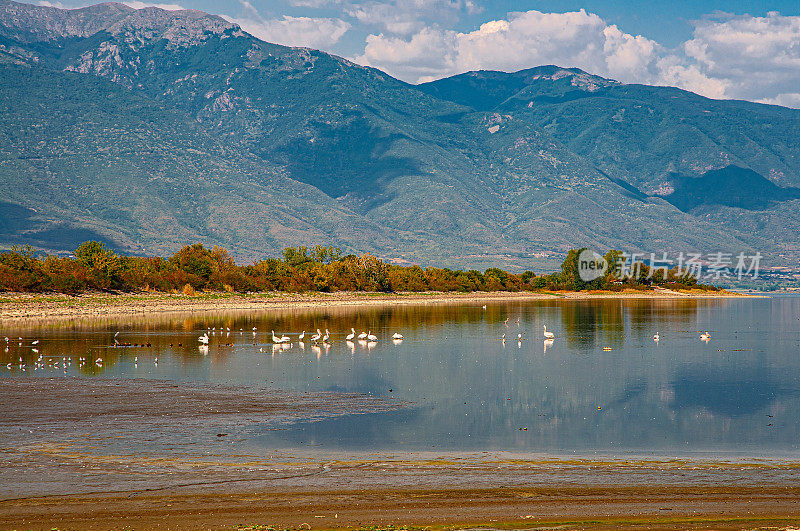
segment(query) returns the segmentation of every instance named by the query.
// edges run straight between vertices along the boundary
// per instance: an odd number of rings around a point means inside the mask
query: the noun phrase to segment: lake
[[[405,407],[390,411],[248,425],[248,445],[269,451],[284,448],[339,451],[507,451],[558,454],[714,455],[796,459],[800,437],[800,297],[775,298],[545,301],[429,305],[423,304],[236,313],[165,314],[130,318],[100,318],[5,324],[0,332],[0,342],[0,380],[18,377],[144,379],[223,384],[244,388],[359,393],[405,403]],[[330,345],[298,344],[297,334],[330,329]],[[344,341],[351,328],[375,333],[380,340],[370,343]],[[291,347],[273,347],[270,331],[291,336]],[[211,328],[208,348],[199,345],[198,336]],[[552,342],[543,341],[544,326],[556,336]],[[400,342],[389,339],[397,331],[405,337]],[[699,338],[707,330],[711,337],[707,342]]]

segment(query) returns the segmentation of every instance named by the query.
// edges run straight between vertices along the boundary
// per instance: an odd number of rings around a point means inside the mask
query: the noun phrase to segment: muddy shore
[[[0,321],[36,318],[64,318],[94,316],[118,316],[173,312],[244,311],[273,309],[389,305],[468,303],[483,303],[538,300],[631,299],[683,299],[736,298],[750,296],[726,291],[721,292],[695,291],[678,292],[664,289],[650,291],[592,292],[505,292],[449,293],[434,292],[394,294],[351,292],[293,294],[289,293],[261,293],[255,294],[207,293],[190,296],[178,294],[149,293],[131,294],[88,294],[73,296],[58,294],[22,294],[10,293],[0,294]]]
[[[249,390],[227,386],[142,380],[18,378],[0,380],[0,436],[4,442],[0,457],[0,529],[216,529],[357,528],[363,526],[446,526],[490,528],[633,529],[734,529],[789,528],[800,523],[800,461],[778,459],[677,458],[666,456],[556,456],[498,452],[388,452],[360,453],[264,448],[253,443],[256,430],[279,429],[285,421],[404,408],[408,404],[362,395],[331,393],[287,393],[273,389]]]

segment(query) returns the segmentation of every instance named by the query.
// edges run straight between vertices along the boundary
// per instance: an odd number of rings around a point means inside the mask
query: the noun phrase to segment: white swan
[[[392,339],[396,340],[400,340],[404,339],[404,336],[398,333],[394,333],[392,336]]]
[[[548,332],[546,328],[546,325],[543,326],[544,331],[543,334],[545,338],[549,339],[553,339],[556,337],[555,336],[552,332]]]
[[[362,331],[357,337],[361,340],[366,339],[368,335],[367,333]]]
[[[700,339],[703,341],[708,342],[711,338],[711,337],[708,331],[704,331],[700,336]]]
[[[351,328],[351,333],[347,335],[345,339],[348,341],[352,341],[355,337],[355,332],[354,328]]]
[[[271,332],[272,336],[271,338],[273,343],[276,344],[281,343],[281,338],[276,337],[273,329]]]
[[[659,342],[660,340],[660,336],[658,332],[653,336],[653,340],[656,342]]]
[[[323,336],[318,328],[315,334],[311,336],[311,340],[314,342],[316,342]]]
[[[375,342],[379,338],[370,332],[372,331],[370,330],[367,336],[367,339],[371,342]]]
[[[330,334],[328,329],[326,327],[325,333],[322,339],[323,343],[327,343],[330,337]]]
[[[289,343],[291,340],[289,336],[286,336],[285,334],[280,337],[280,343]]]
[[[298,339],[301,343],[305,337],[305,335],[306,333],[304,329],[300,335],[299,335]]]
[[[209,337],[206,332],[204,335],[199,337],[198,340],[201,343],[205,345],[208,345],[209,341]]]

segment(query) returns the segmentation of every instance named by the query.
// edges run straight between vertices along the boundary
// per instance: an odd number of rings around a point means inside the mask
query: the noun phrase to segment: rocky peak
[[[172,45],[188,45],[197,43],[205,39],[209,35],[218,35],[230,29],[239,29],[236,25],[229,22],[220,17],[195,10],[165,10],[154,7],[146,7],[132,12],[106,29],[111,34],[117,36],[124,36],[126,40],[136,39],[142,42],[160,38],[165,39]]]
[[[170,11],[154,7],[135,9],[123,4],[109,2],[78,9],[66,9],[38,6],[5,0],[0,0],[0,34],[20,42],[52,42],[75,37],[88,37],[102,31],[121,38],[128,42],[137,40],[141,42],[162,38],[174,45],[188,45],[202,41],[208,34],[219,34],[238,27],[220,17],[193,10]]]
[[[136,10],[122,4],[114,3],[105,3],[78,9],[62,9],[15,2],[8,0],[0,0],[0,34],[21,42],[50,42],[73,37],[88,37],[114,24]]]

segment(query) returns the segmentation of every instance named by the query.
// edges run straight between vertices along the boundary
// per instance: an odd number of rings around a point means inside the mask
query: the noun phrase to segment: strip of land
[[[646,291],[628,290],[617,292],[484,292],[463,293],[421,292],[388,294],[367,292],[301,293],[270,292],[249,294],[227,293],[205,293],[193,295],[154,293],[120,294],[93,293],[74,296],[58,294],[26,294],[8,293],[0,295],[0,320],[43,318],[130,315],[171,312],[236,311],[344,306],[428,304],[477,303],[558,299],[576,300],[609,298],[614,299],[647,299],[728,298],[750,296],[726,291],[675,291],[664,289]]]
[[[312,491],[276,489],[251,491],[232,491],[218,487],[206,488],[201,492],[174,490],[166,492],[100,493],[90,496],[64,496],[0,503],[0,526],[7,529],[171,529],[175,530],[218,529],[256,530],[299,529],[402,529],[406,526],[439,529],[609,529],[636,530],[640,529],[795,530],[800,522],[800,488],[788,486],[770,487],[705,487],[687,488],[653,485],[644,487],[574,487],[473,489],[469,488],[417,489],[385,488],[362,490],[319,489]]]

